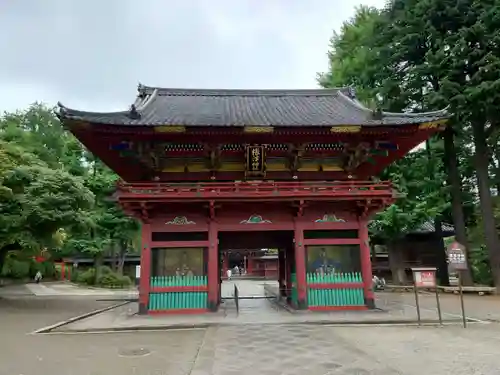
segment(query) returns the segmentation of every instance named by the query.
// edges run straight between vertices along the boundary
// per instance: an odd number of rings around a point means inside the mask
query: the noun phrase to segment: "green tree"
[[[398,62],[391,59],[384,46],[379,45],[381,38],[377,33],[386,20],[386,15],[381,11],[374,8],[360,7],[354,17],[343,25],[340,34],[335,33],[331,40],[329,56],[330,68],[327,73],[319,74],[318,81],[324,87],[355,86],[358,98],[367,105],[392,111],[401,111],[410,108],[423,108],[420,91],[415,92],[412,82],[400,68]],[[382,178],[392,179],[404,196],[397,203],[375,217],[371,227],[373,233],[387,242],[392,260],[392,272],[397,282],[404,282],[404,274],[395,264],[401,254],[396,245],[406,233],[432,218],[439,219],[443,210],[449,209],[442,184],[443,179],[442,164],[438,159],[429,162],[427,154],[420,151],[409,155],[385,170]],[[445,270],[442,280],[446,283],[447,275],[443,251],[441,269]]]
[[[15,253],[18,260],[27,260],[34,256],[39,255],[49,248],[54,246],[56,234],[63,229],[70,230],[75,227],[84,225],[87,217],[85,212],[93,206],[93,194],[84,186],[82,181],[61,169],[56,170],[49,167],[35,156],[16,144],[0,141],[0,159],[2,166],[0,173],[0,266],[9,250],[22,250]]]
[[[458,240],[467,245],[466,222],[472,223],[471,206],[477,183],[481,208],[481,220],[484,230],[489,257],[496,283],[500,286],[500,254],[498,234],[495,228],[491,197],[491,188],[495,182],[489,175],[496,175],[495,137],[497,125],[494,115],[498,102],[498,44],[499,36],[497,31],[499,26],[498,1],[479,1],[467,0],[456,2],[448,0],[397,0],[390,3],[384,11],[371,13],[372,20],[365,23],[373,32],[371,37],[357,38],[365,43],[362,49],[370,51],[368,55],[356,54],[360,47],[351,45],[342,50],[365,60],[369,77],[359,74],[356,82],[352,80],[354,73],[330,75],[332,82],[319,81],[324,85],[330,84],[339,85],[338,77],[345,77],[348,84],[356,84],[376,91],[378,104],[384,109],[422,111],[441,108],[449,104],[453,117],[450,128],[444,134],[444,160],[447,171],[447,179],[451,190],[453,219]],[[356,18],[344,27],[359,30],[367,28],[359,25],[360,18]],[[341,45],[335,35],[332,41],[334,47]],[[467,152],[475,154],[473,164]],[[333,54],[329,57],[334,59],[343,54]],[[476,174],[476,181],[472,181],[471,172]],[[464,201],[468,217],[464,216]],[[340,66],[331,62],[331,67]],[[353,66],[363,66],[359,62]],[[459,147],[454,146],[458,140]]]
[[[407,281],[404,271],[402,254],[404,250],[399,246],[405,235],[416,229],[431,218],[438,217],[441,213],[449,208],[446,190],[442,188],[443,174],[442,167],[439,162],[429,163],[425,150],[421,149],[409,154],[404,158],[389,166],[382,174],[382,179],[391,179],[402,196],[395,203],[382,212],[376,215],[370,225],[372,234],[384,240],[389,250],[389,259],[394,283],[403,284]],[[440,262],[445,263],[445,259],[443,256]],[[447,279],[447,272],[442,278]]]
[[[100,260],[104,254],[117,253],[117,269],[121,268],[125,254],[133,249],[133,241],[137,234],[137,222],[125,215],[111,198],[118,177],[87,152],[76,138],[62,127],[53,110],[35,103],[26,110],[6,114],[0,118],[0,212],[0,264],[9,250],[17,250],[16,257],[22,260],[47,249],[56,257],[77,255],[85,252]]]
[[[498,12],[500,3],[496,1],[463,0],[458,2],[449,0],[396,0],[387,11],[386,33],[394,48],[385,52],[404,65],[415,88],[419,87],[425,102],[429,105],[440,103],[449,103],[457,133],[467,134],[467,130],[471,130],[474,143],[474,163],[486,244],[496,286],[500,284],[500,243],[495,225],[491,191],[492,182],[489,175],[489,167],[491,163],[491,151],[488,147],[488,138],[494,131],[497,126],[495,115],[500,99],[498,88],[500,84],[500,57],[498,28],[500,24]]]

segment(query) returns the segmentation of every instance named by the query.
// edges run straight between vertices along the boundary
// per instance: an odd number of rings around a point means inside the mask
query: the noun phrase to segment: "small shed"
[[[446,255],[446,251],[443,239],[454,235],[454,227],[446,223],[442,223],[441,228],[441,235],[436,233],[435,226],[433,222],[429,220],[423,224],[417,229],[409,233],[389,247],[382,239],[375,237],[371,237],[371,248],[372,266],[373,274],[384,278],[390,283],[402,285],[409,284],[411,280],[411,267],[434,267],[438,268],[438,277],[441,285],[449,285],[449,279]]]

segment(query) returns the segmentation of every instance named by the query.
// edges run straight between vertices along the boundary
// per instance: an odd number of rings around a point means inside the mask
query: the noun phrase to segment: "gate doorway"
[[[219,232],[219,304],[226,309],[236,309],[243,313],[253,313],[264,310],[275,310],[281,306],[291,304],[292,274],[295,270],[294,235],[293,231],[243,231],[241,232]]]

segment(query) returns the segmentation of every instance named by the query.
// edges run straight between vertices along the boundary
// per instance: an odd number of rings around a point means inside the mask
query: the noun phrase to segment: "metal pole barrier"
[[[237,315],[239,315],[239,293],[238,289],[236,285],[234,285],[234,294],[236,309]]]
[[[441,325],[443,325],[442,317],[442,313],[441,310],[439,294],[437,282],[436,284],[435,292],[436,296],[436,299],[438,315],[439,323]]]
[[[414,281],[414,290],[416,306],[417,313],[418,325],[421,326],[421,315],[420,310],[418,293],[417,286],[415,280]]]
[[[462,272],[460,271],[458,271],[458,283],[460,299],[462,316],[463,323],[463,327],[466,328],[467,326],[465,311],[464,304],[463,292],[462,283]]]

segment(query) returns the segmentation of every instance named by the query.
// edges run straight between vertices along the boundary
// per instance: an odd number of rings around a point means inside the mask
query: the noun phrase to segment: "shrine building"
[[[374,294],[371,288],[372,273],[367,223],[374,214],[393,202],[397,195],[390,182],[374,178],[387,166],[443,128],[447,120],[446,110],[417,114],[376,112],[362,105],[351,88],[299,90],[245,90],[175,89],[139,86],[136,101],[127,111],[108,113],[83,112],[60,105],[60,120],[90,151],[120,176],[115,197],[125,212],[142,222],[141,275],[139,290],[139,313],[196,313],[216,311],[221,301],[221,282],[230,257],[224,255],[237,251],[254,251],[244,256],[243,268],[257,265],[248,263],[250,256],[260,249],[279,249],[271,256],[277,259],[275,268],[281,293],[293,308],[316,310],[354,310],[374,308]]]

